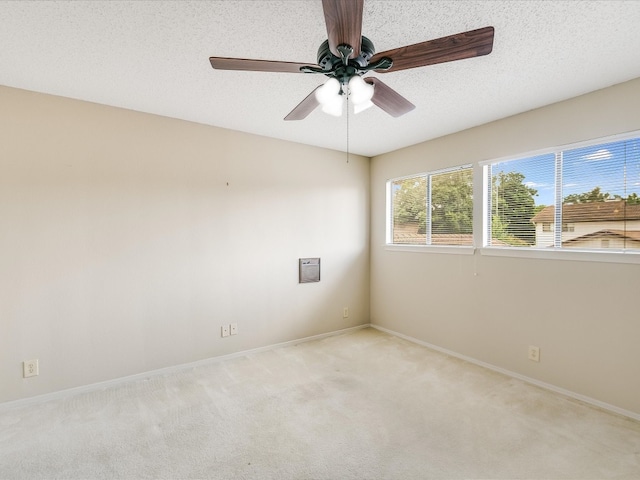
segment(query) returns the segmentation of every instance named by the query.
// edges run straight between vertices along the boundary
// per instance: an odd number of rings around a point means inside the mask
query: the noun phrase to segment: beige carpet
[[[363,330],[226,361],[37,405],[0,409],[0,479],[70,478],[369,479],[640,479],[640,424],[430,350],[372,329]]]

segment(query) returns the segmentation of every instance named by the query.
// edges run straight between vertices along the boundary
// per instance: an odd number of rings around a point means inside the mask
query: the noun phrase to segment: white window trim
[[[436,245],[392,244],[386,243],[388,244],[383,245],[384,249],[388,251],[396,251],[422,253],[450,254],[467,255],[473,255],[476,250],[476,246],[466,246],[444,245]]]
[[[640,252],[633,251],[611,250],[583,250],[563,248],[563,249],[552,248],[544,249],[524,247],[484,247],[478,249],[483,256],[515,257],[521,258],[557,260],[581,261],[610,263],[640,264]]]
[[[477,163],[482,168],[483,196],[483,205],[482,246],[478,248],[481,255],[541,259],[599,262],[608,263],[619,263],[640,264],[640,251],[634,250],[626,250],[606,249],[590,250],[556,247],[543,249],[530,247],[515,247],[493,246],[488,245],[488,224],[491,220],[488,216],[488,190],[490,169],[493,164],[533,157],[548,154],[555,154],[558,163],[558,155],[567,150],[632,139],[640,137],[640,131],[636,130],[630,132],[547,148],[489,160],[484,160]],[[556,194],[556,205],[562,197],[561,187],[556,177],[556,190],[561,189]],[[562,229],[555,229],[556,220],[551,228],[556,236],[561,236]],[[556,206],[555,211],[557,216],[562,210]],[[561,174],[556,167],[556,176]]]
[[[488,166],[493,164],[539,156],[546,154],[554,154],[566,150],[575,149],[594,145],[602,143],[609,143],[636,138],[640,136],[640,130],[635,130],[624,133],[577,142],[568,144],[564,144],[545,148],[492,159],[484,160],[477,162],[481,167]]]
[[[488,221],[488,167],[492,164],[558,152],[603,143],[608,143],[640,137],[640,129],[629,132],[578,142],[556,146],[499,158],[480,161],[474,164],[403,176],[387,180],[386,185],[386,207],[385,243],[382,247],[387,251],[446,254],[473,255],[477,251],[484,256],[508,257],[532,259],[632,264],[640,264],[640,250],[585,250],[562,248],[545,248],[488,246],[486,222]],[[391,244],[391,228],[392,206],[389,186],[391,182],[422,175],[429,175],[461,169],[473,167],[474,199],[482,199],[481,206],[474,201],[473,246],[411,245]]]
[[[388,179],[385,184],[386,193],[385,206],[386,204],[385,235],[385,249],[391,251],[404,251],[424,253],[468,254],[474,254],[476,249],[475,245],[458,246],[454,245],[408,244],[396,244],[392,242],[393,236],[393,209],[391,191],[391,185],[395,182],[421,176],[427,176],[429,183],[428,192],[430,192],[431,177],[435,175],[468,169],[472,169],[473,184],[475,188],[475,179],[476,171],[473,164],[465,164],[457,166],[430,171],[422,172]],[[475,241],[475,221],[473,224],[473,237]],[[430,230],[426,235],[430,242]]]
[[[386,244],[382,246],[386,251],[405,252],[425,254],[443,254],[474,255],[477,251],[484,256],[504,257],[547,260],[580,261],[608,263],[640,264],[640,252],[634,252],[615,250],[606,251],[567,249],[542,249],[507,247],[489,247],[479,248],[472,246],[446,246]]]

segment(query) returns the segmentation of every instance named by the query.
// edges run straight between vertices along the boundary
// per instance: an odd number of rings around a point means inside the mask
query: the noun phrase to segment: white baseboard
[[[122,384],[170,374],[202,366],[211,365],[220,362],[248,355],[272,350],[277,348],[295,345],[321,339],[346,333],[370,327],[368,323],[362,325],[279,343],[257,348],[209,358],[193,362],[163,368],[119,378],[58,391],[17,400],[0,403],[0,411],[23,407],[29,405],[37,404],[85,393],[101,390]]]
[[[478,360],[438,346],[423,341],[407,335],[402,334],[371,323],[371,327],[389,334],[448,355],[508,376],[577,400],[591,405],[635,420],[640,421],[640,414],[630,411],[621,408],[578,393],[573,392],[560,387],[525,376],[494,365],[483,362]]]

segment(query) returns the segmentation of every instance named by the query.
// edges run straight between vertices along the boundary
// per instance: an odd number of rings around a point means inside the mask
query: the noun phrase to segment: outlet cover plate
[[[536,362],[540,362],[540,352],[539,347],[535,346],[529,346],[528,352],[528,356],[529,360]]]
[[[39,375],[39,363],[37,358],[32,360],[28,360],[23,362],[23,378],[26,378]]]

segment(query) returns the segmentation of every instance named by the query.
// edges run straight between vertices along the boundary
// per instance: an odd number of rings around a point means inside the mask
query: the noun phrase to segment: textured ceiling
[[[418,108],[397,120],[375,107],[359,114],[333,118],[316,109],[305,121],[285,122],[282,118],[326,77],[303,74],[220,71],[210,68],[209,55],[315,63],[317,47],[327,38],[320,0],[286,1],[0,1],[0,84],[8,86],[80,99],[339,150],[373,156],[639,77],[640,73],[640,1],[395,1],[365,0],[363,32],[380,51],[487,26],[495,26],[494,50],[487,56],[387,74],[372,73],[414,103]]]

